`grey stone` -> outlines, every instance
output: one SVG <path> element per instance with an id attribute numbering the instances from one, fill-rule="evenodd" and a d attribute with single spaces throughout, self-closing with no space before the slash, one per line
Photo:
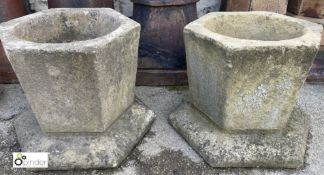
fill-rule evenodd
<path id="1" fill-rule="evenodd" d="M 201 0 L 197 2 L 197 9 L 198 17 L 200 17 L 208 13 L 212 12 L 219 11 L 221 5 L 221 1 L 223 0 Z"/>
<path id="2" fill-rule="evenodd" d="M 228 12 L 224 13 L 210 13 L 186 26 L 184 30 L 188 70 L 188 74 L 192 104 L 205 114 L 220 127 L 229 130 L 279 130 L 285 127 L 298 97 L 299 90 L 302 86 L 319 47 L 321 36 L 322 26 L 317 24 L 270 12 Z"/>
<path id="3" fill-rule="evenodd" d="M 43 132 L 103 132 L 133 103 L 136 72 L 140 25 L 134 21 L 111 9 L 105 8 L 91 9 L 52 9 L 29 15 L 1 24 L 0 29 L 0 36 L 3 46 L 23 89 Z"/>
<path id="4" fill-rule="evenodd" d="M 0 121 L 3 120 L 9 120 L 13 118 L 17 115 L 26 110 L 30 107 L 23 92 L 19 85 L 13 84 L 9 84 L 11 85 L 0 85 Z"/>
<path id="5" fill-rule="evenodd" d="M 18 140 L 21 146 L 22 151 L 27 152 L 49 152 L 49 167 L 47 170 L 56 169 L 54 170 L 75 169 L 102 168 L 109 168 L 119 166 L 148 130 L 153 122 L 155 117 L 154 113 L 142 104 L 138 102 L 136 102 L 112 125 L 103 133 L 54 133 L 47 133 L 42 132 L 33 113 L 30 110 L 23 113 L 16 119 L 15 124 Z"/>
<path id="6" fill-rule="evenodd" d="M 39 12 L 37 11 L 40 11 L 48 9 L 48 0 L 29 0 L 30 8 L 31 10 Z"/>
<path id="7" fill-rule="evenodd" d="M 17 142 L 15 133 L 15 129 L 12 121 L 0 121 L 0 150 L 13 146 L 18 143 Z"/>
<path id="8" fill-rule="evenodd" d="M 132 4 L 131 0 L 114 0 L 114 8 L 119 11 L 125 15 L 129 17 L 132 17 L 133 15 L 133 2 Z"/>
<path id="9" fill-rule="evenodd" d="M 271 133 L 253 132 L 230 133 L 223 130 L 211 122 L 210 119 L 190 104 L 185 103 L 170 115 L 170 122 L 174 127 L 197 152 L 213 167 L 256 167 L 297 168 L 303 166 L 308 132 L 308 122 L 309 116 L 298 107 L 294 108 L 286 128 L 284 130 Z"/>

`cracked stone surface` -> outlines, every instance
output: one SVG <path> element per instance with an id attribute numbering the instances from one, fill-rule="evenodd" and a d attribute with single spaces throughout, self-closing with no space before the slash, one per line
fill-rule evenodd
<path id="1" fill-rule="evenodd" d="M 32 172 L 20 169 L 12 169 L 11 153 L 21 149 L 17 144 L 13 146 L 0 149 L 0 174 L 9 175 L 89 175 L 87 174 L 96 175 L 141 175 L 164 174 L 168 175 L 179 174 L 187 174 L 191 175 L 202 174 L 210 175 L 214 174 L 227 175 L 318 175 L 322 175 L 324 171 L 324 151 L 323 147 L 324 143 L 324 116 L 324 85 L 315 85 L 305 84 L 302 90 L 298 103 L 301 108 L 310 114 L 310 132 L 304 166 L 298 169 L 273 169 L 251 168 L 212 168 L 200 158 L 200 157 L 168 123 L 167 119 L 170 113 L 177 109 L 179 106 L 187 97 L 188 92 L 186 87 L 174 87 L 170 88 L 160 87 L 136 87 L 136 94 L 148 107 L 154 111 L 157 117 L 151 128 L 142 141 L 122 164 L 119 168 L 102 170 L 95 169 L 89 170 Z M 17 103 L 24 103 L 18 99 Z M 19 85 L 15 85 L 19 90 Z"/>

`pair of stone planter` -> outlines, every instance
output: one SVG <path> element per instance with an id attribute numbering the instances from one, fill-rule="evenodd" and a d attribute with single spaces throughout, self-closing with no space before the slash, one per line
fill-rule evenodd
<path id="1" fill-rule="evenodd" d="M 148 129 L 154 118 L 154 113 L 139 102 L 134 100 L 134 91 L 137 63 L 137 56 L 140 28 L 138 24 L 111 9 L 55 9 L 41 12 L 14 20 L 0 26 L 0 34 L 6 53 L 18 77 L 33 111 L 26 112 L 18 118 L 15 125 L 19 142 L 23 151 L 34 152 L 49 152 L 49 169 L 98 168 L 115 167 L 119 165 Z M 192 105 L 184 104 L 170 116 L 170 122 L 190 144 L 213 167 L 252 167 L 257 166 L 294 168 L 302 165 L 308 129 L 306 116 L 298 107 L 294 108 L 298 93 L 305 79 L 319 45 L 322 26 L 272 13 L 262 12 L 244 13 L 211 13 L 187 25 L 185 29 L 185 39 L 189 78 Z"/>

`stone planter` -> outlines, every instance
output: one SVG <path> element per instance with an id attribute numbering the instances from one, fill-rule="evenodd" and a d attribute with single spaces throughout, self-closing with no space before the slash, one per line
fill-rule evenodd
<path id="1" fill-rule="evenodd" d="M 23 151 L 33 152 L 38 151 L 50 152 L 50 168 L 55 169 L 90 168 L 114 167 L 118 166 L 147 130 L 152 122 L 154 117 L 152 112 L 142 105 L 134 101 L 134 92 L 137 63 L 137 52 L 140 30 L 139 24 L 111 9 L 54 9 L 40 12 L 2 24 L 0 28 L 1 38 L 8 57 L 24 90 L 33 111 L 26 112 L 16 123 L 17 134 Z M 71 157 L 71 154 L 93 157 L 87 162 L 79 162 L 77 156 Z M 52 137 L 51 134 L 62 133 L 59 137 Z"/>
<path id="2" fill-rule="evenodd" d="M 269 12 L 238 12 L 234 13 L 211 13 L 191 23 L 185 27 L 185 40 L 187 57 L 189 84 L 193 107 L 181 107 L 178 111 L 171 115 L 171 122 L 212 166 L 244 166 L 297 167 L 302 165 L 307 135 L 306 123 L 301 121 L 304 117 L 294 117 L 298 108 L 293 112 L 299 91 L 304 82 L 319 47 L 321 36 L 322 26 L 305 21 Z M 214 129 L 211 137 L 196 138 L 183 122 L 190 121 L 190 116 L 207 117 L 221 129 Z M 253 135 L 239 135 L 246 132 L 265 133 L 270 134 L 264 137 Z M 209 126 L 205 128 L 201 122 L 195 121 L 196 125 L 200 126 L 201 132 L 205 132 Z M 207 141 L 215 145 L 212 147 L 199 145 Z M 275 157 L 278 152 L 284 154 L 291 153 L 285 157 Z M 267 154 L 264 158 L 261 155 L 262 146 Z M 233 152 L 224 156 L 216 155 L 222 152 Z M 278 135 L 283 130 L 288 131 L 284 134 Z M 236 131 L 236 135 L 225 134 Z M 296 128 L 292 127 L 297 123 L 301 125 Z M 202 112 L 191 112 L 197 109 Z M 261 138 L 270 137 L 266 141 Z M 251 145 L 254 145 L 256 149 L 252 149 Z M 279 146 L 271 143 L 282 144 Z M 233 146 L 238 144 L 237 149 Z M 187 117 L 185 121 L 183 114 Z"/>

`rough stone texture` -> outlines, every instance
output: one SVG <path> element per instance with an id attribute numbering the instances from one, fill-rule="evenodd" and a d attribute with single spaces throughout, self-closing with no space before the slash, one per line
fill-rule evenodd
<path id="1" fill-rule="evenodd" d="M 307 149 L 305 157 L 305 163 L 303 167 L 299 169 L 291 169 L 243 168 L 213 168 L 206 163 L 200 157 L 174 129 L 168 124 L 167 119 L 170 113 L 179 107 L 183 100 L 187 100 L 187 87 L 172 87 L 168 88 L 162 87 L 136 87 L 136 94 L 149 108 L 153 110 L 157 117 L 150 130 L 145 136 L 141 143 L 137 146 L 119 168 L 99 170 L 100 169 L 93 170 L 53 171 L 33 172 L 23 169 L 16 169 L 12 168 L 12 152 L 21 150 L 18 145 L 0 150 L 0 174 L 7 175 L 101 175 L 136 175 L 148 175 L 159 174 L 172 175 L 176 174 L 195 175 L 199 174 L 210 175 L 291 175 L 322 175 L 324 171 L 324 151 L 323 147 L 324 143 L 324 119 L 323 115 L 324 111 L 324 85 L 313 85 L 305 84 L 301 91 L 301 94 L 298 102 L 302 110 L 311 115 L 311 125 Z M 16 100 L 17 106 L 24 100 Z M 19 85 L 15 89 L 19 90 Z"/>
<path id="2" fill-rule="evenodd" d="M 22 113 L 15 122 L 15 126 L 19 143 L 23 152 L 49 152 L 49 169 L 61 170 L 68 169 L 79 169 L 100 168 L 117 167 L 121 163 L 149 129 L 154 119 L 154 113 L 143 105 L 143 104 L 136 102 L 110 127 L 103 133 L 90 134 L 88 133 L 62 134 L 44 134 L 41 130 L 34 115 L 31 110 Z"/>
<path id="3" fill-rule="evenodd" d="M 277 130 L 285 127 L 297 99 L 299 91 L 306 77 L 319 46 L 322 26 L 305 21 L 270 12 L 228 12 L 226 13 L 211 13 L 187 25 L 184 30 L 190 89 L 193 104 L 222 128 L 230 130 Z"/>
<path id="4" fill-rule="evenodd" d="M 9 120 L 13 118 L 15 116 L 28 108 L 29 108 L 28 101 L 27 103 L 26 98 L 20 86 L 14 85 L 0 85 L 0 121 L 3 120 Z"/>
<path id="5" fill-rule="evenodd" d="M 170 122 L 174 127 L 203 158 L 213 167 L 267 167 L 298 168 L 303 166 L 308 132 L 308 122 L 309 116 L 297 107 L 292 113 L 292 114 L 285 130 L 273 133 L 262 133 L 258 132 L 252 133 L 229 133 L 221 129 L 212 123 L 208 118 L 189 103 L 185 103 L 170 115 Z"/>
<path id="6" fill-rule="evenodd" d="M 53 9 L 40 12 L 4 23 L 0 27 L 0 36 L 7 55 L 16 73 L 39 123 L 44 132 L 103 132 L 134 102 L 134 93 L 140 25 L 132 20 L 113 10 L 99 8 L 97 9 Z"/>
<path id="7" fill-rule="evenodd" d="M 31 10 L 36 11 L 36 12 L 48 9 L 48 1 L 46 0 L 29 0 L 29 2 Z"/>
<path id="8" fill-rule="evenodd" d="M 221 5 L 221 1 L 223 0 L 199 0 L 201 1 L 197 2 L 197 7 L 198 17 L 200 17 L 208 13 L 212 12 L 219 11 Z"/>
<path id="9" fill-rule="evenodd" d="M 119 11 L 125 15 L 129 17 L 132 17 L 133 15 L 133 2 L 132 4 L 131 0 L 115 0 L 114 3 L 115 9 Z"/>
<path id="10" fill-rule="evenodd" d="M 2 121 L 4 122 L 0 122 L 0 150 L 4 149 L 5 148 L 11 147 L 16 144 L 17 144 L 16 136 L 15 131 L 15 127 L 14 129 L 13 122 L 11 121 Z"/>

